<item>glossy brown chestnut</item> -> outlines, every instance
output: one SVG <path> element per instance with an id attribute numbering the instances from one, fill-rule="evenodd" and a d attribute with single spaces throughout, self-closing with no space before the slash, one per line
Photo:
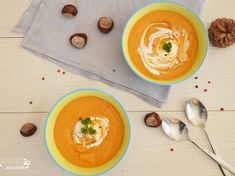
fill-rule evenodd
<path id="1" fill-rule="evenodd" d="M 36 132 L 37 128 L 34 124 L 30 123 L 27 123 L 23 125 L 20 130 L 21 135 L 25 137 L 28 137 L 32 135 Z"/>
<path id="2" fill-rule="evenodd" d="M 65 16 L 71 18 L 76 16 L 78 12 L 76 7 L 74 5 L 68 4 L 70 5 L 65 5 L 63 8 L 61 13 Z"/>
<path id="3" fill-rule="evenodd" d="M 88 38 L 86 34 L 84 33 L 77 33 L 75 34 L 70 37 L 70 41 L 71 45 L 75 47 L 75 48 L 79 48 L 80 49 L 86 46 Z"/>
<path id="4" fill-rule="evenodd" d="M 159 114 L 155 113 L 157 112 L 154 112 L 146 114 L 145 118 L 144 119 L 146 126 L 151 127 L 155 127 L 155 128 L 160 126 L 162 122 L 160 118 Z"/>
<path id="5" fill-rule="evenodd" d="M 108 33 L 113 29 L 114 25 L 114 23 L 112 19 L 110 18 L 105 17 L 101 17 L 98 22 L 98 29 L 103 33 Z"/>

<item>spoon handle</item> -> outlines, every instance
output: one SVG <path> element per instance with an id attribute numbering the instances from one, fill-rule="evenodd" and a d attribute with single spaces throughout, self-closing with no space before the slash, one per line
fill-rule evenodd
<path id="1" fill-rule="evenodd" d="M 215 153 L 218 157 L 222 157 L 218 150 L 216 146 L 212 143 L 212 145 L 214 149 Z M 232 176 L 227 170 L 222 167 L 221 167 L 223 171 L 223 172 L 225 175 L 226 176 Z"/>
<path id="2" fill-rule="evenodd" d="M 215 154 L 219 157 L 221 157 L 221 156 L 217 148 L 211 140 L 206 129 L 204 127 L 204 131 L 206 135 L 212 149 L 214 153 Z M 219 164 L 218 164 L 221 171 L 223 175 L 224 176 L 229 176 L 230 175 L 227 170 L 226 170 Z"/>
<path id="3" fill-rule="evenodd" d="M 230 172 L 231 174 L 235 175 L 235 167 L 234 167 L 227 162 L 225 161 L 221 158 L 212 153 L 198 145 L 198 144 L 191 140 L 190 140 L 191 142 L 205 153 L 210 157 L 224 168 Z"/>

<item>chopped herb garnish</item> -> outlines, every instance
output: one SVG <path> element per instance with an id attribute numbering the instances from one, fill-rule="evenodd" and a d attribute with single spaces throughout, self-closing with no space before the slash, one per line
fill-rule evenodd
<path id="1" fill-rule="evenodd" d="M 90 132 L 88 133 L 92 135 L 96 133 L 96 130 L 91 127 L 87 130 Z"/>
<path id="2" fill-rule="evenodd" d="M 92 135 L 96 133 L 96 130 L 94 128 L 90 127 L 87 126 L 92 123 L 92 121 L 89 117 L 84 119 L 83 120 L 82 118 L 81 123 L 85 126 L 81 128 L 81 132 L 84 134 L 91 134 Z"/>
<path id="3" fill-rule="evenodd" d="M 82 120 L 81 123 L 86 126 L 90 124 L 91 123 L 92 123 L 91 119 L 90 118 L 86 118 Z"/>
<path id="4" fill-rule="evenodd" d="M 172 46 L 171 42 L 167 42 L 169 43 L 164 43 L 163 48 L 168 54 L 171 50 L 172 48 Z"/>
<path id="5" fill-rule="evenodd" d="M 84 134 L 88 133 L 87 132 L 87 128 L 83 128 L 85 127 L 81 128 L 81 132 Z"/>

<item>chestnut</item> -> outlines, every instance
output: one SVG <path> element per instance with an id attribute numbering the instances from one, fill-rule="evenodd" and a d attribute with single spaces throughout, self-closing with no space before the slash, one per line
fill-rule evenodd
<path id="1" fill-rule="evenodd" d="M 114 25 L 114 23 L 112 19 L 107 17 L 101 17 L 98 22 L 98 29 L 103 33 L 108 33 L 113 29 Z"/>
<path id="2" fill-rule="evenodd" d="M 79 48 L 80 49 L 84 47 L 85 47 L 85 46 L 87 43 L 88 38 L 86 34 L 84 33 L 77 33 L 75 34 L 70 37 L 70 41 L 71 45 L 75 47 L 75 48 Z"/>
<path id="3" fill-rule="evenodd" d="M 30 123 L 27 123 L 23 125 L 20 130 L 21 135 L 25 137 L 28 137 L 32 135 L 36 132 L 37 128 L 34 124 Z"/>
<path id="4" fill-rule="evenodd" d="M 78 12 L 76 7 L 74 5 L 70 4 L 66 5 L 63 7 L 63 8 L 61 13 L 65 16 L 71 18 L 76 16 Z"/>
<path id="5" fill-rule="evenodd" d="M 146 114 L 145 118 L 144 119 L 146 126 L 151 127 L 156 127 L 154 128 L 161 126 L 162 120 L 161 122 L 160 115 L 158 114 L 159 113 L 154 112 Z"/>

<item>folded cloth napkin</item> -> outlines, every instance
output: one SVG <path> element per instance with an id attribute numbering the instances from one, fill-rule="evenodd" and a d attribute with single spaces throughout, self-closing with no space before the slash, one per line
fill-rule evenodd
<path id="1" fill-rule="evenodd" d="M 123 56 L 121 47 L 122 33 L 126 23 L 131 15 L 136 11 L 145 5 L 157 2 L 156 0 L 70 0 L 34 0 L 29 7 L 14 30 L 15 32 L 19 32 L 25 35 L 22 44 L 23 47 L 40 56 L 58 65 L 63 67 L 72 72 L 80 74 L 93 79 L 101 81 L 115 87 L 123 89 L 136 95 L 144 100 L 160 107 L 166 102 L 170 87 L 153 84 L 145 81 L 135 75 L 127 65 Z M 81 49 L 77 49 L 71 46 L 69 42 L 70 35 L 78 32 L 85 32 L 88 36 L 88 42 L 85 48 Z M 110 34 L 103 34 L 97 30 L 97 22 L 100 16 L 106 16 L 112 18 L 115 24 L 114 28 Z M 78 15 L 74 18 L 70 19 L 66 18 L 61 15 L 61 10 L 65 4 L 74 4 L 78 9 Z M 177 2 L 192 8 L 195 12 L 199 14 L 204 0 L 178 0 Z"/>

